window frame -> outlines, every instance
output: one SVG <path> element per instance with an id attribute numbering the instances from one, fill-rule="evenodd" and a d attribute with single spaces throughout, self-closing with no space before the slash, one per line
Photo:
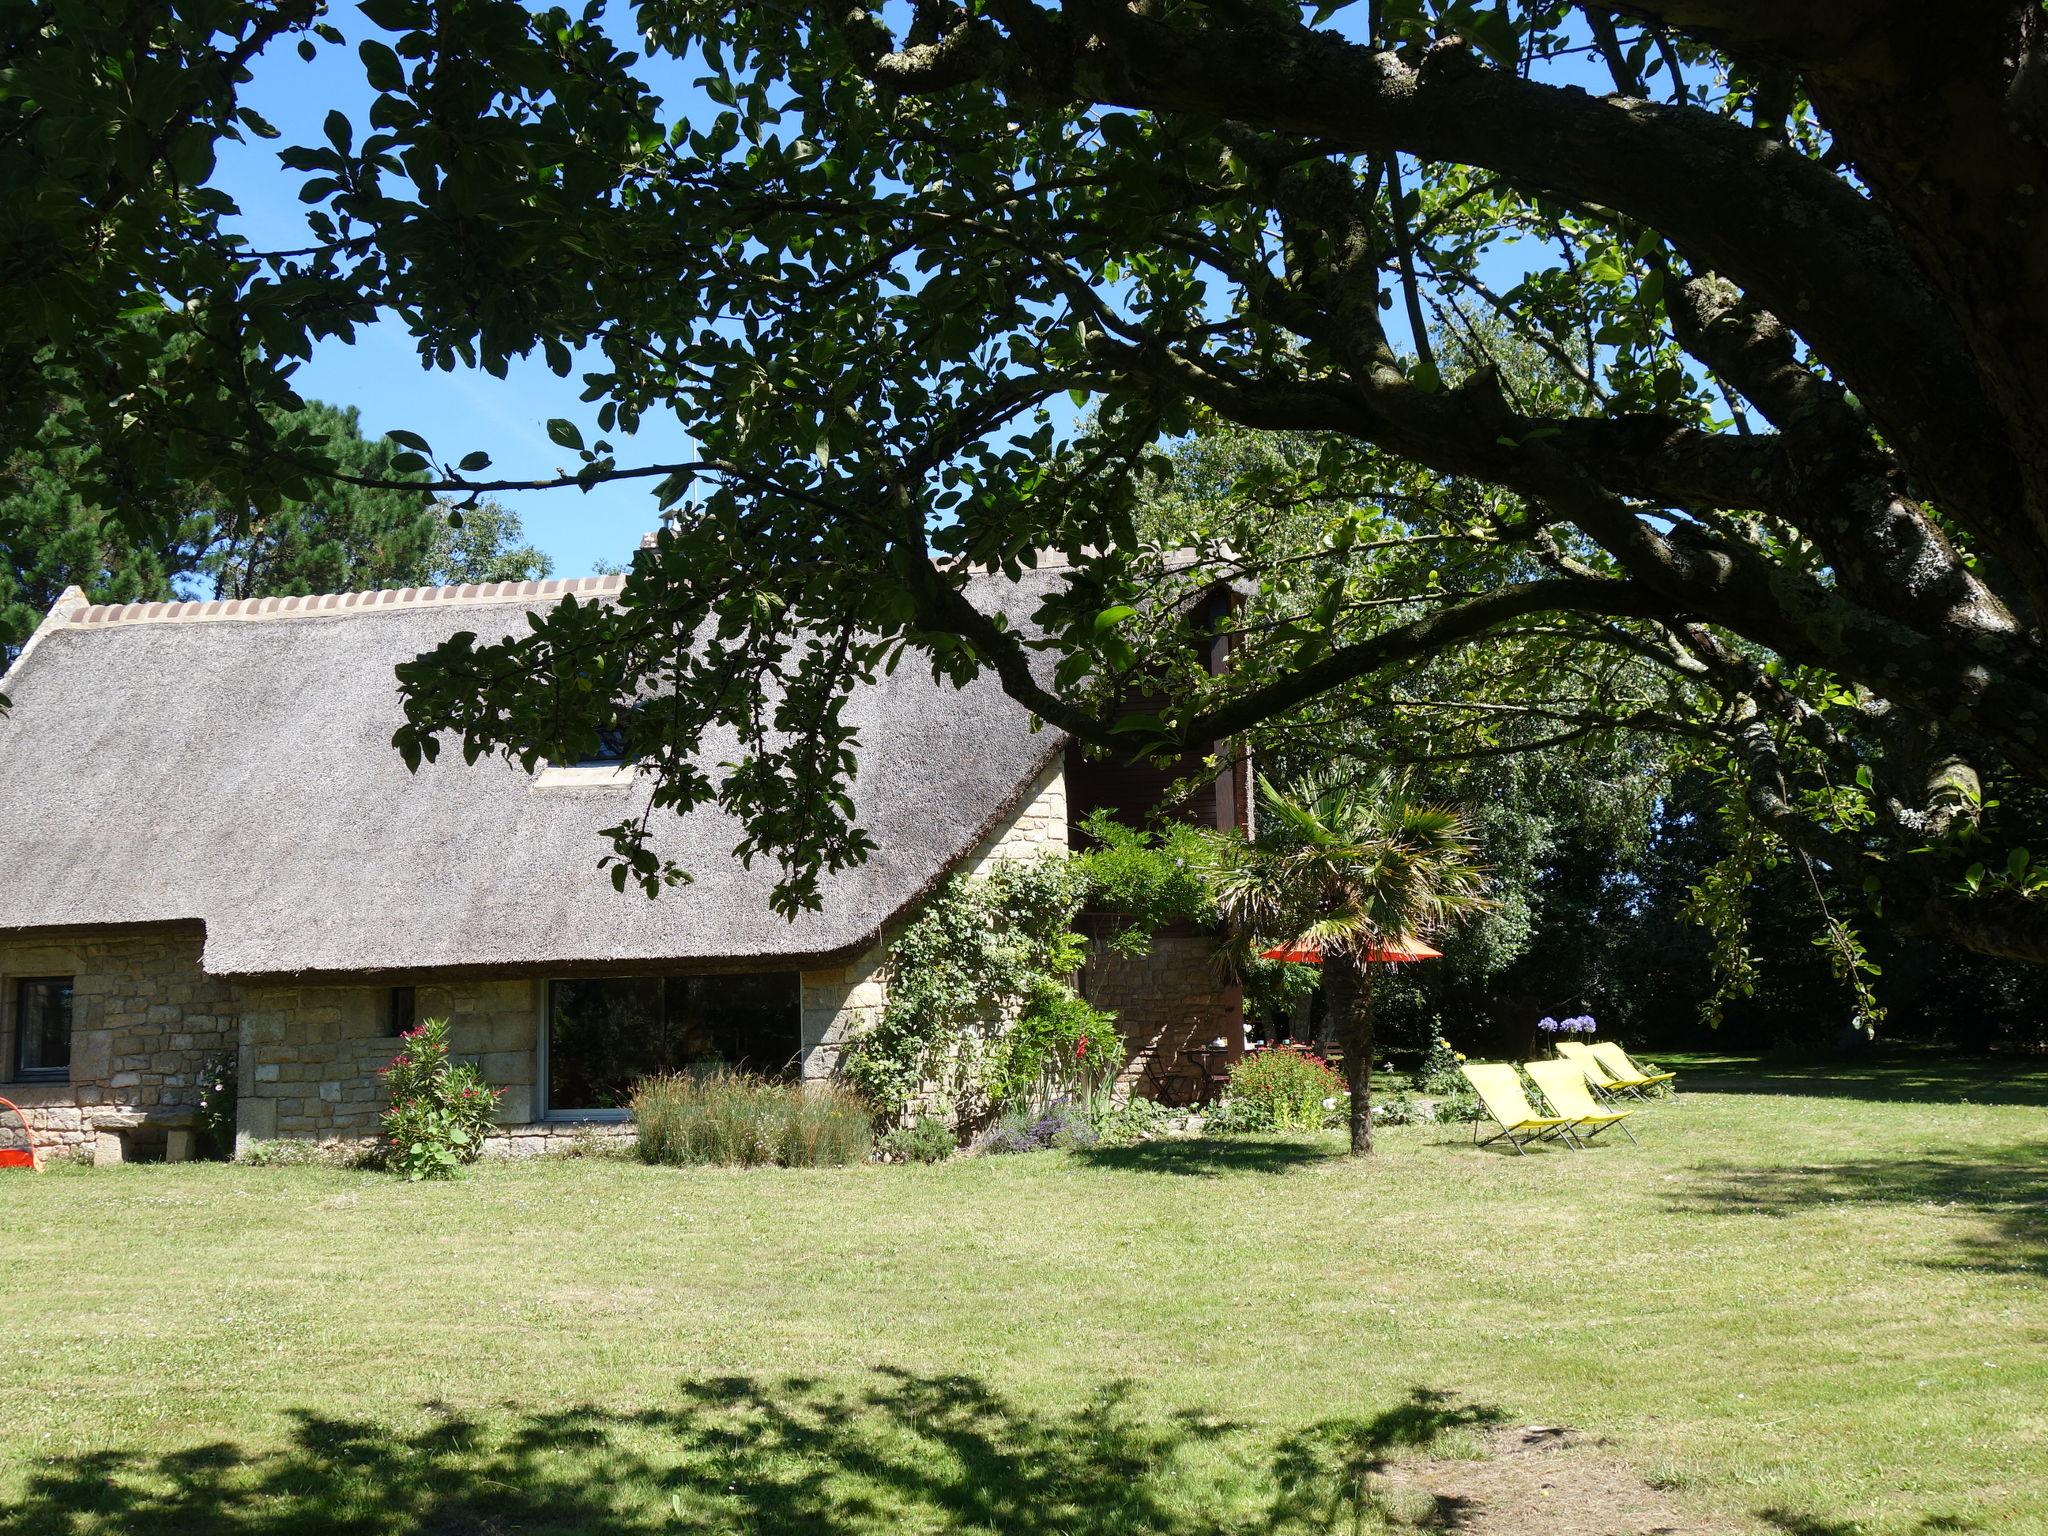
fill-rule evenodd
<path id="1" fill-rule="evenodd" d="M 70 1059 L 76 1027 L 76 974 L 63 975 L 20 976 L 12 978 L 12 1035 L 9 1068 L 12 1082 L 28 1084 L 68 1083 L 71 1079 Z M 67 1020 L 65 1034 L 65 1064 L 61 1067 L 28 1067 L 24 1060 L 29 991 L 32 987 L 62 986 L 67 992 Z"/>
<path id="2" fill-rule="evenodd" d="M 418 1025 L 417 987 L 412 986 L 392 986 L 387 989 L 385 1031 L 386 1037 L 397 1038 Z M 401 1010 L 401 997 L 404 1001 Z M 402 1013 L 404 1022 L 400 1023 Z"/>
<path id="3" fill-rule="evenodd" d="M 559 1109 L 552 1102 L 551 1044 L 554 988 L 560 980 L 577 979 L 549 977 L 536 989 L 538 996 L 536 1030 L 537 1052 L 536 1085 L 541 1122 L 621 1124 L 629 1120 L 631 1112 L 627 1108 Z"/>

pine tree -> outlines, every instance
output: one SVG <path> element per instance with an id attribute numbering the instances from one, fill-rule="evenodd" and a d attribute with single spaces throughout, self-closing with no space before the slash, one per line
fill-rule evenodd
<path id="1" fill-rule="evenodd" d="M 75 488 L 75 451 L 56 447 L 47 433 L 0 466 L 0 655 L 21 645 L 67 586 L 78 585 L 94 603 L 199 598 L 241 598 L 436 584 L 535 579 L 551 572 L 550 558 L 523 539 L 521 520 L 511 509 L 487 500 L 459 512 L 428 493 L 328 484 L 317 501 L 284 501 L 268 513 L 247 505 L 226 509 L 209 486 L 181 486 L 179 516 L 157 519 L 168 531 L 155 543 L 141 543 Z M 335 460 L 365 478 L 408 479 L 392 462 L 398 451 L 387 441 L 364 438 L 357 410 L 315 403 L 292 419 L 326 437 Z"/>

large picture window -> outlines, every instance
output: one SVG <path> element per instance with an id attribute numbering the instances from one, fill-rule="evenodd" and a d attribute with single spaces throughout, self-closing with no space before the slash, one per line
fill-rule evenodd
<path id="1" fill-rule="evenodd" d="M 720 1065 L 773 1076 L 794 1073 L 800 1049 L 798 974 L 786 973 L 652 978 L 611 978 L 555 981 L 549 986 L 546 1099 L 552 1114 L 625 1109 L 635 1082 L 647 1075 Z"/>
<path id="2" fill-rule="evenodd" d="M 14 1074 L 19 1081 L 60 1080 L 68 1079 L 73 1017 L 73 982 L 70 976 L 20 979 L 16 988 Z"/>

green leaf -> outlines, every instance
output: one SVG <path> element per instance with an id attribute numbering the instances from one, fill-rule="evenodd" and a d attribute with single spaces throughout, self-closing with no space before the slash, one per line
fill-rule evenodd
<path id="1" fill-rule="evenodd" d="M 1106 632 L 1137 614 L 1137 608 L 1127 605 L 1119 605 L 1104 610 L 1097 614 L 1093 622 L 1094 630 L 1099 634 Z"/>
<path id="2" fill-rule="evenodd" d="M 385 436 L 392 441 L 421 454 L 431 454 L 432 450 L 428 441 L 421 435 L 406 429 L 393 429 L 386 432 Z"/>
<path id="3" fill-rule="evenodd" d="M 1166 728 L 1162 717 L 1155 714 L 1139 714 L 1126 715 L 1110 728 L 1116 733 L 1139 733 L 1164 734 Z"/>
<path id="4" fill-rule="evenodd" d="M 359 56 L 364 66 L 367 83 L 379 93 L 400 90 L 405 82 L 403 68 L 396 53 L 386 44 L 372 39 L 363 41 L 359 46 Z"/>
<path id="5" fill-rule="evenodd" d="M 546 425 L 547 434 L 554 443 L 562 447 L 580 451 L 584 446 L 583 439 L 579 429 L 574 423 L 562 418 L 549 419 Z"/>
<path id="6" fill-rule="evenodd" d="M 492 461 L 488 453 L 481 451 L 474 451 L 463 456 L 459 463 L 459 468 L 465 472 L 473 472 L 489 467 Z"/>

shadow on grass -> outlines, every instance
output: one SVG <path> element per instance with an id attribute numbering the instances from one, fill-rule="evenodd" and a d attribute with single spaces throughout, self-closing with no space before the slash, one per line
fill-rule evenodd
<path id="1" fill-rule="evenodd" d="M 1865 1536 L 1868 1527 L 1859 1521 L 1841 1522 L 1774 1508 L 1758 1511 L 1760 1519 L 1771 1529 L 1789 1536 Z M 1942 1536 L 1946 1533 L 1976 1532 L 1983 1528 L 1975 1522 L 1952 1516 L 1929 1516 L 1912 1526 L 1910 1536 Z"/>
<path id="2" fill-rule="evenodd" d="M 1763 1214 L 1782 1217 L 1815 1207 L 1841 1204 L 1950 1206 L 1983 1218 L 1984 1230 L 1959 1238 L 1958 1267 L 2012 1274 L 2048 1273 L 2048 1142 L 1944 1156 L 1863 1159 L 1844 1163 L 1766 1168 L 1733 1166 L 1710 1170 L 1704 1180 L 1671 1195 L 1673 1209 L 1697 1215 Z"/>
<path id="3" fill-rule="evenodd" d="M 256 1454 L 222 1443 L 162 1455 L 110 1451 L 37 1462 L 24 1500 L 0 1514 L 6 1536 L 112 1531 L 128 1536 L 509 1536 L 509 1532 L 613 1536 L 656 1531 L 743 1531 L 763 1536 L 962 1529 L 1026 1536 L 1098 1536 L 1139 1532 L 1186 1536 L 1226 1529 L 1275 1533 L 1376 1526 L 1368 1475 L 1392 1454 L 1425 1446 L 1448 1427 L 1496 1423 L 1498 1414 L 1423 1387 L 1377 1418 L 1329 1421 L 1280 1441 L 1265 1472 L 1272 1493 L 1228 1513 L 1187 1482 L 1180 1451 L 1244 1429 L 1205 1415 L 1146 1420 L 1115 1385 L 1064 1411 L 1027 1413 L 973 1377 L 883 1372 L 863 1391 L 792 1378 L 770 1382 L 731 1378 L 687 1385 L 674 1406 L 621 1412 L 586 1405 L 481 1422 L 428 1405 L 437 1420 L 425 1432 L 405 1432 L 345 1418 L 300 1412 L 289 1446 Z"/>
<path id="4" fill-rule="evenodd" d="M 2048 1067 L 2030 1060 L 1960 1059 L 1931 1048 L 1890 1048 L 1867 1057 L 1817 1061 L 1748 1057 L 1654 1058 L 1678 1071 L 1680 1093 L 1788 1095 L 1901 1103 L 1966 1103 L 1984 1105 L 2048 1105 Z"/>
<path id="5" fill-rule="evenodd" d="M 1205 1177 L 1233 1174 L 1269 1174 L 1343 1157 L 1344 1152 L 1335 1142 L 1310 1142 L 1241 1136 L 1160 1140 L 1119 1147 L 1099 1147 L 1075 1154 L 1088 1165 L 1125 1171 Z"/>

